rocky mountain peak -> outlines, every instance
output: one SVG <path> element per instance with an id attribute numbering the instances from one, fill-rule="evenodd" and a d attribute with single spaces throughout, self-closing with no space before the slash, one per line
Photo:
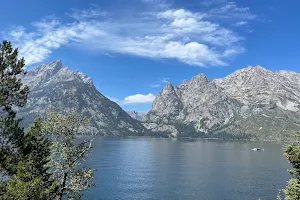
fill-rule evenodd
<path id="1" fill-rule="evenodd" d="M 153 102 L 151 109 L 151 112 L 154 113 L 160 113 L 160 116 L 167 115 L 178 115 L 179 111 L 182 106 L 182 102 L 180 100 L 178 96 L 177 88 L 172 85 L 172 84 L 168 82 L 161 92 L 158 94 Z M 149 115 L 152 121 L 156 121 L 157 116 L 153 115 Z M 167 119 L 163 119 L 166 121 L 167 121 Z"/>
<path id="2" fill-rule="evenodd" d="M 268 70 L 265 68 L 259 65 L 255 66 L 249 66 L 245 68 L 241 69 L 238 70 L 226 77 L 224 78 L 231 77 L 235 77 L 246 78 L 247 80 L 247 76 L 253 76 L 251 75 L 259 76 L 263 76 L 267 74 L 269 75 L 273 73 L 272 71 Z"/>
<path id="3" fill-rule="evenodd" d="M 185 80 L 177 87 L 181 88 L 192 87 L 192 88 L 197 87 L 204 85 L 205 85 L 210 82 L 210 81 L 205 74 L 201 73 L 195 76 L 193 76 L 191 80 Z"/>
<path id="4" fill-rule="evenodd" d="M 205 84 L 209 82 L 209 80 L 205 74 L 201 73 L 197 75 L 193 77 L 192 76 L 191 83 L 194 84 L 201 85 Z"/>
<path id="5" fill-rule="evenodd" d="M 64 113 L 74 109 L 78 112 L 82 113 L 90 119 L 90 125 L 83 130 L 87 133 L 96 133 L 104 135 L 123 135 L 130 134 L 134 135 L 139 134 L 144 134 L 146 130 L 139 122 L 133 119 L 118 105 L 107 98 L 103 95 L 93 86 L 91 78 L 79 71 L 75 71 L 63 66 L 61 61 L 53 61 L 53 62 L 42 64 L 34 68 L 30 69 L 28 73 L 21 79 L 30 89 L 27 105 L 19 110 L 19 115 L 25 118 L 23 122 L 25 127 L 32 123 L 35 118 L 44 116 L 47 111 L 58 111 Z"/>
<path id="6" fill-rule="evenodd" d="M 247 71 L 248 70 L 252 70 L 256 71 L 254 70 L 259 71 L 266 71 L 267 69 L 259 65 L 255 65 L 257 66 L 249 66 L 243 69 Z"/>
<path id="7" fill-rule="evenodd" d="M 279 75 L 284 77 L 290 81 L 294 82 L 296 86 L 297 85 L 300 85 L 300 74 L 297 73 L 292 71 L 286 70 L 281 70 L 274 72 Z"/>
<path id="8" fill-rule="evenodd" d="M 164 90 L 170 90 L 171 89 L 172 90 L 174 88 L 172 84 L 169 82 L 168 81 L 163 89 Z"/>
<path id="9" fill-rule="evenodd" d="M 28 73 L 32 75 L 35 75 L 30 73 L 34 72 L 43 75 L 47 76 L 51 75 L 50 76 L 57 73 L 62 67 L 63 69 L 63 65 L 61 61 L 62 60 L 58 60 L 54 61 L 47 63 L 42 64 L 37 67 L 30 70 L 29 71 Z"/>
<path id="10" fill-rule="evenodd" d="M 284 138 L 291 136 L 300 126 L 300 74 L 289 71 L 282 71 L 274 72 L 259 66 L 251 66 L 238 70 L 223 78 L 215 79 L 211 81 L 203 74 L 199 74 L 195 76 L 190 80 L 186 80 L 181 84 L 171 89 L 170 85 L 157 95 L 154 101 L 151 109 L 147 114 L 147 118 L 153 122 L 168 125 L 172 125 L 180 135 L 185 134 L 189 136 L 192 134 L 227 134 L 239 137 L 250 137 L 254 136 L 260 138 L 281 138 L 282 133 Z M 171 128 L 170 133 L 175 132 Z"/>
<path id="11" fill-rule="evenodd" d="M 272 82 L 272 81 L 275 77 L 275 73 L 260 66 L 248 66 L 248 67 L 241 69 L 238 70 L 229 75 L 222 79 L 218 79 L 214 81 L 219 87 L 224 88 L 229 87 L 229 88 L 234 84 L 237 88 L 241 88 L 245 89 L 253 87 L 259 88 L 262 87 L 266 87 L 266 84 L 271 86 Z"/>
<path id="12" fill-rule="evenodd" d="M 93 83 L 91 78 L 79 71 L 74 71 L 70 69 L 62 64 L 61 60 L 57 60 L 52 62 L 42 64 L 36 67 L 29 70 L 26 76 L 23 78 L 25 82 L 31 86 L 31 88 L 34 88 L 40 85 L 41 83 L 46 84 L 51 84 L 60 82 L 73 81 L 77 81 L 82 82 L 89 85 L 89 86 L 94 87 Z"/>
<path id="13" fill-rule="evenodd" d="M 145 117 L 146 113 L 144 112 L 130 111 L 126 111 L 132 118 L 137 120 L 140 121 L 144 121 L 145 119 Z"/>

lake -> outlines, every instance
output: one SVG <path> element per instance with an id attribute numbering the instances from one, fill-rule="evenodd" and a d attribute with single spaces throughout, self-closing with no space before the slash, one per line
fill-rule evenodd
<path id="1" fill-rule="evenodd" d="M 171 200 L 192 200 L 196 199 L 205 200 L 233 200 L 252 199 L 256 200 L 260 197 L 265 200 L 271 199 L 275 199 L 279 189 L 286 187 L 286 182 L 290 177 L 286 169 L 291 167 L 283 156 L 282 144 L 270 142 L 230 141 L 208 140 L 171 139 L 151 138 L 120 138 L 96 137 L 93 143 L 93 147 L 92 152 L 86 162 L 87 166 L 97 169 L 94 180 L 97 186 L 84 193 L 84 199 L 93 200 L 150 200 L 154 199 Z M 251 151 L 253 147 L 261 147 L 266 150 L 262 152 Z"/>

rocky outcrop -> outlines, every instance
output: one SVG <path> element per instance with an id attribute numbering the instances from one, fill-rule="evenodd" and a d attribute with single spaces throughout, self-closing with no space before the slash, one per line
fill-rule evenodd
<path id="1" fill-rule="evenodd" d="M 220 79 L 209 80 L 204 74 L 200 74 L 194 77 L 190 80 L 186 80 L 181 84 L 177 86 L 172 86 L 169 82 L 165 87 L 157 96 L 153 103 L 151 109 L 146 116 L 146 121 L 154 123 L 159 127 L 166 125 L 175 127 L 177 131 L 171 130 L 167 131 L 168 134 L 177 132 L 177 136 L 200 137 L 243 138 L 269 139 L 272 140 L 283 140 L 291 138 L 300 128 L 300 74 L 289 71 L 282 71 L 274 72 L 258 66 L 238 70 L 224 78 Z"/>
<path id="2" fill-rule="evenodd" d="M 26 76 L 23 77 L 24 83 L 29 86 L 30 92 L 27 105 L 19 110 L 19 116 L 23 117 L 24 126 L 28 126 L 37 117 L 43 117 L 47 111 L 57 111 L 65 113 L 73 109 L 81 113 L 90 118 L 91 125 L 85 129 L 87 133 L 92 132 L 103 135 L 141 135 L 146 134 L 147 130 L 142 126 L 140 122 L 130 117 L 126 112 L 121 109 L 119 105 L 102 95 L 95 87 L 91 78 L 78 71 L 73 71 L 62 65 L 61 61 L 55 61 L 50 63 L 42 64 L 29 70 Z"/>
<path id="3" fill-rule="evenodd" d="M 137 120 L 140 121 L 144 121 L 145 119 L 145 115 L 148 113 L 144 112 L 130 111 L 126 111 L 132 118 Z"/>

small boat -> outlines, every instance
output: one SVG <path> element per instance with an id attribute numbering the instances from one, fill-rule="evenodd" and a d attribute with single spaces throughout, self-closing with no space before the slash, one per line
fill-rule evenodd
<path id="1" fill-rule="evenodd" d="M 264 149 L 262 148 L 254 148 L 250 150 L 257 151 L 264 151 Z"/>

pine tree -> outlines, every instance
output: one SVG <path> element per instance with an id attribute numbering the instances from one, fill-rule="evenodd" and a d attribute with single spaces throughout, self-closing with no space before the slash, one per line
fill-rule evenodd
<path id="1" fill-rule="evenodd" d="M 300 133 L 296 133 L 296 141 L 292 144 L 285 145 L 284 150 L 285 151 L 284 155 L 292 165 L 293 169 L 287 171 L 294 177 L 290 179 L 287 186 L 283 191 L 285 195 L 285 200 L 300 200 Z"/>
<path id="2" fill-rule="evenodd" d="M 29 132 L 24 136 L 24 141 L 19 147 L 18 156 L 18 160 L 15 173 L 12 173 L 5 186 L 5 192 L 0 199 L 8 199 L 31 200 L 44 200 L 53 199 L 55 196 L 56 188 L 56 184 L 53 178 L 51 173 L 49 173 L 50 149 L 52 144 L 50 140 L 45 137 L 42 133 L 42 124 L 38 118 L 30 128 Z"/>
<path id="3" fill-rule="evenodd" d="M 27 98 L 30 89 L 22 84 L 20 76 L 27 74 L 24 69 L 25 61 L 23 57 L 18 60 L 18 49 L 13 49 L 11 43 L 7 41 L 3 41 L 0 45 L 0 108 L 12 115 L 16 114 L 12 111 L 12 106 L 16 106 L 21 107 L 26 104 Z"/>
<path id="4" fill-rule="evenodd" d="M 3 41 L 0 45 L 0 162 L 0 169 L 10 174 L 16 172 L 16 167 L 13 169 L 8 167 L 9 163 L 13 163 L 16 162 L 15 152 L 17 151 L 17 147 L 23 139 L 23 129 L 19 127 L 20 120 L 16 119 L 16 114 L 11 107 L 16 106 L 21 107 L 25 105 L 29 91 L 28 87 L 22 84 L 20 76 L 26 74 L 23 68 L 25 66 L 25 62 L 24 58 L 18 59 L 18 49 L 13 49 L 11 43 L 7 41 Z"/>
<path id="5" fill-rule="evenodd" d="M 25 64 L 24 58 L 18 59 L 18 49 L 13 49 L 11 43 L 7 41 L 3 41 L 0 45 L 0 165 L 1 173 L 6 175 L 7 179 L 1 180 L 0 185 L 0 199 L 29 199 L 36 200 L 51 199 L 55 193 L 55 182 L 52 178 L 52 174 L 49 174 L 49 168 L 45 166 L 49 163 L 51 142 L 42 134 L 42 127 L 41 123 L 38 119 L 26 134 L 20 126 L 21 119 L 16 119 L 16 113 L 12 107 L 21 107 L 25 105 L 29 91 L 28 87 L 22 84 L 21 77 L 26 74 L 23 68 Z"/>

